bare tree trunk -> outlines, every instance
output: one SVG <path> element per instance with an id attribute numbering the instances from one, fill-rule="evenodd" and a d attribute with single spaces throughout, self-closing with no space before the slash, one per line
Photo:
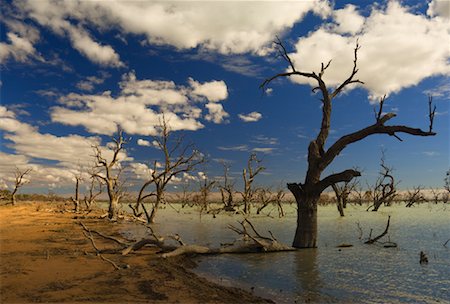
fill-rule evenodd
<path id="1" fill-rule="evenodd" d="M 109 207 L 108 212 L 108 218 L 112 220 L 116 219 L 118 214 L 118 210 L 119 198 L 117 197 L 110 197 Z"/>
<path id="2" fill-rule="evenodd" d="M 320 195 L 321 194 L 314 194 L 308 195 L 304 193 L 297 184 L 288 184 L 288 188 L 293 194 L 296 200 L 297 204 L 297 226 L 292 247 L 298 248 L 317 248 L 317 205 Z"/>
<path id="3" fill-rule="evenodd" d="M 156 215 L 157 211 L 162 200 L 162 195 L 161 193 L 157 193 L 156 197 L 156 201 L 153 207 L 150 215 L 147 220 L 150 224 L 154 223 L 154 219 Z"/>
<path id="4" fill-rule="evenodd" d="M 11 195 L 11 203 L 14 207 L 16 204 L 16 188 Z"/>

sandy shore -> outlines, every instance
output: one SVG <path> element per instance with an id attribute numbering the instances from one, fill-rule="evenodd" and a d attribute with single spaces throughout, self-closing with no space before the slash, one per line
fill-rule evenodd
<path id="1" fill-rule="evenodd" d="M 81 226 L 77 223 L 81 220 L 90 228 L 113 235 L 121 228 L 121 223 L 113 223 L 98 218 L 99 213 L 93 212 L 87 215 L 63 212 L 65 206 L 45 203 L 19 203 L 18 206 L 0 206 L 0 213 L 0 303 L 56 302 L 61 303 L 264 303 L 269 302 L 237 288 L 229 288 L 217 285 L 195 275 L 188 270 L 193 264 L 189 259 L 181 258 L 164 260 L 158 256 L 155 249 L 146 248 L 126 256 L 115 254 L 103 254 L 121 266 L 130 265 L 127 269 L 115 270 L 112 265 L 97 256 L 89 240 L 83 235 Z M 115 248 L 111 242 L 96 238 L 97 246 L 102 249 Z"/>

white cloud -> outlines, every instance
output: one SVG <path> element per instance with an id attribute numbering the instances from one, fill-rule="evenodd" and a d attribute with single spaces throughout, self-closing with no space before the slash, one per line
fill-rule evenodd
<path id="1" fill-rule="evenodd" d="M 385 9 L 373 8 L 372 12 L 365 20 L 357 35 L 341 35 L 339 31 L 343 26 L 334 27 L 329 24 L 323 26 L 305 37 L 299 39 L 295 46 L 298 51 L 290 56 L 298 70 L 309 72 L 319 70 L 321 63 L 332 59 L 331 64 L 324 74 L 324 78 L 328 85 L 337 85 L 347 78 L 351 71 L 353 64 L 353 49 L 358 38 L 361 48 L 358 53 L 358 71 L 357 78 L 364 82 L 364 86 L 369 92 L 372 99 L 387 94 L 397 92 L 404 88 L 416 85 L 422 80 L 430 76 L 450 74 L 450 66 L 449 62 L 450 54 L 448 44 L 444 42 L 450 40 L 450 23 L 440 18 L 431 18 L 413 13 L 395 1 L 390 1 Z M 297 77 L 291 79 L 296 82 L 314 84 L 311 80 Z"/>
<path id="2" fill-rule="evenodd" d="M 121 67 L 125 65 L 120 61 L 119 56 L 110 45 L 102 45 L 94 41 L 87 32 L 81 29 L 77 28 L 73 26 L 67 26 L 66 29 L 72 43 L 73 47 L 85 56 L 95 63 L 104 66 Z"/>
<path id="3" fill-rule="evenodd" d="M 152 135 L 158 134 L 155 127 L 159 126 L 163 112 L 167 122 L 173 131 L 182 130 L 190 130 L 195 131 L 205 126 L 199 121 L 203 110 L 199 107 L 203 105 L 190 98 L 197 87 L 177 85 L 171 81 L 138 80 L 133 72 L 124 75 L 120 86 L 121 90 L 117 97 L 113 97 L 109 91 L 95 95 L 71 93 L 59 99 L 65 107 L 60 106 L 52 108 L 51 115 L 52 121 L 74 126 L 81 125 L 85 127 L 92 133 L 105 134 L 111 134 L 115 132 L 117 123 L 129 134 Z M 209 121 L 221 124 L 228 115 L 220 103 L 210 102 L 203 106 L 210 112 L 204 118 Z M 206 91 L 202 92 L 205 98 L 212 98 L 217 101 L 218 96 Z M 224 83 L 214 80 L 212 86 L 227 87 Z M 202 88 L 208 87 L 208 83 L 202 83 Z M 191 83 L 196 81 L 190 78 Z M 228 94 L 221 93 L 222 97 Z"/>
<path id="4" fill-rule="evenodd" d="M 227 87 L 224 81 L 213 81 L 202 83 L 202 84 L 196 81 L 189 77 L 189 84 L 193 89 L 191 94 L 198 96 L 202 96 L 208 99 L 209 101 L 214 102 L 224 100 L 228 97 L 228 92 Z"/>
<path id="5" fill-rule="evenodd" d="M 350 4 L 341 9 L 337 10 L 333 12 L 334 17 L 337 24 L 334 30 L 339 33 L 346 34 L 344 33 L 355 34 L 360 31 L 364 23 L 364 18 L 356 11 L 356 7 Z"/>
<path id="6" fill-rule="evenodd" d="M 237 146 L 228 146 L 230 147 L 220 146 L 218 148 L 219 150 L 228 151 L 248 151 L 249 149 L 250 148 L 246 145 L 239 145 Z"/>
<path id="7" fill-rule="evenodd" d="M 262 117 L 262 114 L 258 112 L 250 112 L 252 113 L 244 114 L 240 114 L 238 115 L 241 120 L 245 122 L 255 122 L 259 121 Z"/>
<path id="8" fill-rule="evenodd" d="M 209 50 L 217 51 L 224 54 L 251 52 L 261 54 L 267 53 L 273 38 L 303 19 L 306 14 L 311 11 L 323 17 L 328 15 L 331 11 L 328 1 L 322 0 L 270 1 L 266 2 L 252 1 L 201 1 L 197 2 L 185 1 L 78 1 L 25 0 L 16 4 L 25 13 L 43 26 L 49 27 L 56 33 L 62 36 L 66 30 L 73 43 L 73 46 L 92 60 L 100 63 L 104 62 L 117 63 L 117 58 L 113 50 L 108 46 L 102 46 L 92 40 L 84 27 L 94 25 L 103 30 L 114 28 L 124 33 L 144 35 L 149 43 L 171 45 L 179 49 L 189 49 L 199 47 Z"/>
<path id="9" fill-rule="evenodd" d="M 112 159 L 113 152 L 105 146 L 101 146 L 99 137 L 85 137 L 78 135 L 71 134 L 66 136 L 57 136 L 50 134 L 41 134 L 37 128 L 22 122 L 17 119 L 12 111 L 3 106 L 0 106 L 0 130 L 4 131 L 3 140 L 7 147 L 14 150 L 15 154 L 0 153 L 0 171 L 7 175 L 14 171 L 15 166 L 25 167 L 33 169 L 33 176 L 32 180 L 37 180 L 41 183 L 54 183 L 55 181 L 68 182 L 73 178 L 74 171 L 81 166 L 88 168 L 92 167 L 93 159 L 93 145 L 99 146 L 103 156 L 108 160 Z M 119 161 L 130 161 L 133 159 L 127 155 L 125 150 L 119 154 Z M 47 165 L 32 163 L 34 159 L 56 162 L 56 165 Z M 5 175 L 0 174 L 0 178 Z"/>
<path id="10" fill-rule="evenodd" d="M 223 123 L 226 122 L 226 118 L 230 116 L 229 115 L 226 111 L 224 111 L 222 104 L 216 103 L 209 103 L 204 106 L 208 109 L 209 113 L 205 116 L 206 121 L 211 121 L 217 124 Z"/>
<path id="11" fill-rule="evenodd" d="M 43 59 L 37 53 L 37 52 L 33 45 L 33 42 L 28 39 L 11 32 L 7 32 L 7 36 L 9 43 L 0 42 L 0 63 L 7 61 L 10 57 L 14 58 L 17 62 L 27 62 L 30 58 L 34 58 Z"/>
<path id="12" fill-rule="evenodd" d="M 93 40 L 86 28 L 83 27 L 84 19 L 90 19 L 94 20 L 101 17 L 95 3 L 91 3 L 91 5 L 82 5 L 82 1 L 61 1 L 57 2 L 49 0 L 39 1 L 34 1 L 25 1 L 14 3 L 20 12 L 26 14 L 41 25 L 49 28 L 58 35 L 63 36 L 68 36 L 74 48 L 93 62 L 105 66 L 120 67 L 125 65 L 120 60 L 119 56 L 110 45 L 103 45 Z M 108 12 L 102 12 L 105 14 Z"/>
<path id="13" fill-rule="evenodd" d="M 151 146 L 151 143 L 149 141 L 142 139 L 138 139 L 137 142 L 138 145 L 141 146 Z"/>
<path id="14" fill-rule="evenodd" d="M 253 148 L 252 151 L 255 152 L 267 154 L 273 153 L 272 152 L 277 149 L 276 148 L 268 147 L 255 147 L 257 148 Z"/>
<path id="15" fill-rule="evenodd" d="M 434 0 L 429 3 L 429 4 L 427 12 L 428 15 L 433 17 L 435 16 L 439 16 L 445 18 L 450 19 L 450 1 L 446 0 Z"/>
<path id="16" fill-rule="evenodd" d="M 89 92 L 94 90 L 95 86 L 103 83 L 109 75 L 110 74 L 104 73 L 103 72 L 102 77 L 93 76 L 89 76 L 84 80 L 79 81 L 76 85 L 76 87 L 80 89 L 80 90 L 89 91 Z"/>

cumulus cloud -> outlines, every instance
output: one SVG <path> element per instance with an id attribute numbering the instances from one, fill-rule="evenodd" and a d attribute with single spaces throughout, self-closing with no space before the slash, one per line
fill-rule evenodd
<path id="1" fill-rule="evenodd" d="M 429 3 L 429 4 L 427 12 L 428 15 L 433 17 L 435 16 L 439 16 L 448 19 L 450 19 L 450 1 L 446 0 L 434 0 Z"/>
<path id="2" fill-rule="evenodd" d="M 73 47 L 83 55 L 93 62 L 104 66 L 119 67 L 124 66 L 118 55 L 110 45 L 103 45 L 95 41 L 87 30 L 81 24 L 87 19 L 91 18 L 95 19 L 101 17 L 97 11 L 95 3 L 91 5 L 82 5 L 83 1 L 58 1 L 46 0 L 44 1 L 23 1 L 15 3 L 17 9 L 26 16 L 33 19 L 42 26 L 49 28 L 58 35 L 68 37 Z"/>
<path id="3" fill-rule="evenodd" d="M 209 92 L 209 82 L 200 84 L 191 78 L 189 83 L 198 83 L 197 87 L 177 85 L 173 81 L 138 80 L 133 72 L 124 75 L 119 85 L 121 90 L 115 98 L 110 91 L 95 95 L 89 94 L 78 94 L 72 93 L 60 98 L 60 102 L 64 105 L 52 108 L 51 115 L 52 121 L 74 126 L 83 125 L 89 132 L 100 134 L 114 134 L 118 123 L 128 134 L 155 135 L 162 119 L 162 114 L 173 131 L 182 130 L 190 130 L 195 131 L 205 126 L 199 121 L 202 111 L 201 106 L 192 95 L 203 94 L 205 99 L 212 98 L 215 102 L 209 102 L 204 107 L 210 112 L 205 116 L 205 120 L 221 124 L 228 115 L 221 104 L 217 103 L 218 93 Z M 224 83 L 217 81 L 212 81 L 211 87 L 227 88 Z M 221 98 L 227 96 L 227 92 L 221 92 Z M 192 93 L 200 88 L 201 93 Z"/>
<path id="4" fill-rule="evenodd" d="M 34 45 L 40 40 L 40 32 L 34 27 L 19 20 L 7 17 L 2 20 L 6 25 L 9 31 L 5 34 L 7 38 L 6 42 L 0 42 L 0 63 L 3 63 L 12 58 L 16 61 L 24 63 L 34 59 L 41 61 L 43 61 L 42 56 L 37 51 Z"/>
<path id="5" fill-rule="evenodd" d="M 189 83 L 192 88 L 191 94 L 195 96 L 200 96 L 204 97 L 210 101 L 213 102 L 224 100 L 228 97 L 228 92 L 227 87 L 224 81 L 212 81 L 204 83 L 200 83 L 196 81 L 189 77 Z"/>
<path id="6" fill-rule="evenodd" d="M 97 137 L 85 137 L 73 134 L 65 136 L 57 136 L 47 133 L 40 133 L 37 128 L 26 123 L 21 122 L 12 111 L 3 106 L 0 106 L 0 128 L 4 133 L 3 138 L 6 146 L 15 151 L 15 154 L 8 154 L 4 153 L 0 155 L 0 171 L 9 172 L 16 166 L 31 168 L 33 169 L 33 175 L 43 182 L 47 181 L 53 183 L 59 179 L 67 181 L 69 177 L 73 178 L 74 171 L 80 166 L 91 167 L 93 162 L 93 145 L 98 146 L 101 151 L 103 156 L 108 160 L 112 159 L 113 152 L 106 147 L 101 145 L 101 140 Z M 124 151 L 119 154 L 119 161 L 131 161 L 132 159 Z M 55 162 L 57 165 L 49 165 L 37 164 L 35 160 L 43 160 Z M 9 169 L 2 170 L 3 167 Z"/>
<path id="7" fill-rule="evenodd" d="M 374 7 L 369 17 L 359 16 L 354 7 L 348 6 L 342 11 L 335 13 L 336 24 L 327 24 L 310 33 L 307 37 L 301 37 L 295 45 L 296 51 L 290 55 L 297 69 L 308 72 L 319 70 L 322 62 L 332 61 L 324 76 L 325 81 L 330 85 L 337 85 L 347 78 L 352 69 L 353 51 L 357 38 L 362 46 L 358 53 L 358 65 L 359 71 L 356 77 L 366 83 L 362 86 L 368 90 L 372 99 L 377 98 L 382 95 L 397 92 L 404 88 L 416 85 L 425 78 L 437 75 L 450 75 L 450 70 L 448 41 L 450 37 L 450 22 L 441 18 L 429 18 L 423 15 L 413 13 L 409 9 L 395 1 L 391 1 L 383 8 Z M 291 79 L 296 82 L 316 85 L 306 78 L 295 77 Z M 353 16 L 346 23 L 342 20 L 343 16 Z M 363 18 L 365 23 L 359 22 Z"/>
<path id="8" fill-rule="evenodd" d="M 209 113 L 205 115 L 205 119 L 208 121 L 212 121 L 217 124 L 223 123 L 226 122 L 226 118 L 230 116 L 229 115 L 228 113 L 224 111 L 222 104 L 214 103 L 209 103 L 204 106 L 208 109 Z"/>
<path id="9" fill-rule="evenodd" d="M 331 13 L 331 8 L 327 0 L 308 0 L 259 2 L 247 1 L 201 1 L 197 2 L 173 1 L 81 1 L 24 0 L 15 5 L 43 26 L 49 27 L 59 35 L 67 34 L 71 40 L 74 47 L 94 62 L 105 63 L 115 66 L 120 65 L 120 61 L 110 46 L 103 46 L 93 41 L 86 29 L 89 24 L 104 30 L 114 28 L 125 34 L 144 35 L 148 43 L 170 45 L 180 49 L 189 49 L 198 47 L 219 52 L 224 54 L 249 52 L 261 54 L 267 54 L 273 38 L 303 19 L 306 14 L 311 11 L 323 17 Z"/>
<path id="10" fill-rule="evenodd" d="M 255 122 L 259 121 L 262 117 L 262 114 L 258 112 L 250 112 L 252 113 L 244 114 L 240 114 L 238 115 L 241 120 L 245 122 Z"/>
<path id="11" fill-rule="evenodd" d="M 81 90 L 90 92 L 94 90 L 95 86 L 103 83 L 109 75 L 110 74 L 104 73 L 102 73 L 101 77 L 94 76 L 90 76 L 86 77 L 86 79 L 79 81 L 75 86 Z"/>
<path id="12" fill-rule="evenodd" d="M 138 139 L 137 142 L 138 145 L 141 146 L 151 146 L 151 143 L 149 141 L 142 139 Z"/>

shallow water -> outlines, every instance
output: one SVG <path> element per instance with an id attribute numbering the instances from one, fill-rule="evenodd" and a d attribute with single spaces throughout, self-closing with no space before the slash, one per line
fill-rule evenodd
<path id="1" fill-rule="evenodd" d="M 339 216 L 335 206 L 319 207 L 319 235 L 318 248 L 282 253 L 207 256 L 198 258 L 199 264 L 196 273 L 226 285 L 239 286 L 274 300 L 278 303 L 289 303 L 309 301 L 314 302 L 349 303 L 450 303 L 450 243 L 444 248 L 443 243 L 450 238 L 450 206 L 429 204 L 423 204 L 412 208 L 406 208 L 402 205 L 383 207 L 377 212 L 366 212 L 364 207 L 348 206 L 345 217 Z M 179 213 L 168 207 L 157 214 L 156 232 L 162 235 L 176 233 L 180 234 L 185 242 L 214 246 L 235 240 L 236 236 L 231 230 L 227 229 L 227 224 L 236 224 L 242 217 L 238 215 L 219 214 L 216 219 L 209 215 L 200 216 L 195 209 L 184 209 Z M 279 241 L 291 244 L 296 224 L 295 208 L 287 207 L 288 215 L 281 219 L 264 216 L 255 216 L 250 219 L 262 235 L 270 229 Z M 391 218 L 389 233 L 381 241 L 389 240 L 398 243 L 398 248 L 385 248 L 380 245 L 365 245 L 364 241 L 372 228 L 374 237 L 384 231 L 389 214 Z M 419 251 L 423 251 L 428 255 L 429 265 L 419 265 Z M 335 248 L 341 243 L 352 244 L 351 248 Z M 132 234 L 145 234 L 137 228 Z M 361 232 L 357 224 L 362 228 L 363 237 L 359 239 Z"/>

